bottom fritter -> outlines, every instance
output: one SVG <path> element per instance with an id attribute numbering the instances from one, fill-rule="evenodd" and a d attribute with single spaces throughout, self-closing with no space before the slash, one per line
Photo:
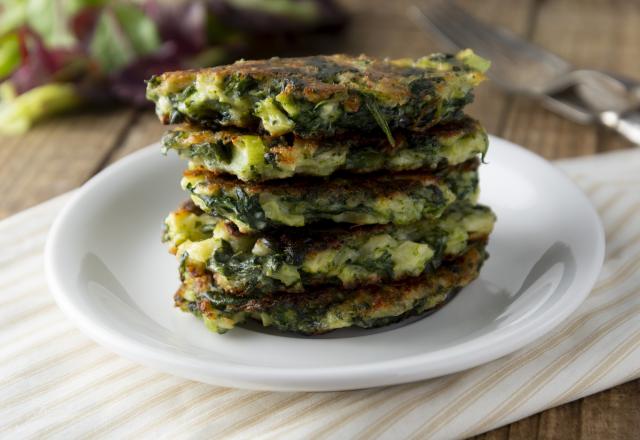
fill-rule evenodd
<path id="1" fill-rule="evenodd" d="M 365 287 L 349 291 L 334 286 L 303 293 L 276 293 L 259 296 L 240 296 L 227 294 L 217 289 L 210 274 L 206 272 L 199 274 L 187 273 L 182 285 L 175 295 L 176 306 L 201 318 L 209 329 L 218 333 L 224 333 L 248 319 L 258 320 L 265 326 L 272 326 L 280 330 L 312 335 L 325 333 L 336 329 L 354 326 L 365 328 L 379 327 L 431 311 L 443 305 L 462 288 L 477 278 L 481 267 L 487 257 L 484 240 L 472 244 L 464 254 L 444 264 L 431 273 L 405 281 Z"/>

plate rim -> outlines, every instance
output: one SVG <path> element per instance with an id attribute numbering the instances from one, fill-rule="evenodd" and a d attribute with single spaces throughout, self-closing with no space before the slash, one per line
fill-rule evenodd
<path id="1" fill-rule="evenodd" d="M 388 360 L 357 364 L 323 367 L 288 367 L 260 366 L 222 361 L 215 362 L 184 356 L 175 356 L 170 350 L 150 346 L 139 340 L 128 337 L 118 329 L 96 323 L 86 316 L 66 291 L 63 270 L 58 266 L 61 236 L 68 218 L 75 213 L 85 197 L 116 173 L 123 172 L 133 163 L 152 154 L 159 154 L 158 143 L 152 144 L 119 160 L 91 178 L 77 190 L 56 217 L 49 231 L 44 252 L 45 273 L 49 289 L 61 310 L 80 330 L 101 345 L 131 360 L 171 374 L 209 383 L 252 389 L 316 391 L 343 390 L 406 383 L 435 377 L 468 369 L 502 357 L 527 345 L 549 332 L 575 311 L 589 295 L 599 276 L 605 257 L 605 236 L 601 220 L 590 200 L 570 178 L 546 159 L 510 141 L 490 135 L 490 142 L 499 143 L 509 150 L 514 150 L 545 167 L 572 188 L 589 213 L 589 222 L 595 226 L 597 236 L 592 238 L 595 251 L 585 276 L 574 281 L 578 286 L 573 295 L 565 294 L 543 314 L 533 316 L 517 326 L 502 328 L 499 332 L 489 333 L 458 345 L 424 353 Z"/>

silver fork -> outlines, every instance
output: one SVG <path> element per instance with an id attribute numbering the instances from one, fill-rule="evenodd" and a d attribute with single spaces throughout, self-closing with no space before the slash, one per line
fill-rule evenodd
<path id="1" fill-rule="evenodd" d="M 600 123 L 617 131 L 636 144 L 640 144 L 640 114 L 637 110 L 640 106 L 640 85 L 636 82 L 617 75 L 595 70 L 577 69 L 564 59 L 503 29 L 495 28 L 483 23 L 449 0 L 430 0 L 423 3 L 424 7 L 412 6 L 407 13 L 416 23 L 438 36 L 448 50 L 457 50 L 468 47 L 492 62 L 488 75 L 497 85 L 509 93 L 526 95 L 539 99 L 544 106 L 579 123 Z"/>

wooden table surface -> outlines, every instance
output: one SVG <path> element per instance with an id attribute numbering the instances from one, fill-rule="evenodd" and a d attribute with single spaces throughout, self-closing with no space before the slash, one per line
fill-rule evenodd
<path id="1" fill-rule="evenodd" d="M 164 130 L 151 111 L 117 109 L 71 115 L 41 124 L 24 136 L 3 138 L 0 147 L 0 219 L 76 187 L 108 165 L 128 154 L 159 139 Z M 470 0 L 462 2 L 466 8 L 488 22 L 505 27 L 550 49 L 579 66 L 608 69 L 640 79 L 640 2 L 621 0 Z M 631 147 L 624 139 L 601 128 L 577 125 L 548 112 L 531 100 L 506 96 L 489 83 L 478 89 L 476 100 L 468 111 L 483 122 L 489 132 L 525 146 L 549 159 L 578 156 Z M 609 390 L 541 413 L 478 437 L 490 439 L 630 439 L 640 437 L 640 379 Z M 307 52 L 344 52 L 396 57 L 418 56 L 438 50 L 438 45 L 405 17 L 405 11 L 411 0 L 345 0 L 344 4 L 353 15 L 352 23 L 342 36 L 307 39 L 305 43 Z"/>

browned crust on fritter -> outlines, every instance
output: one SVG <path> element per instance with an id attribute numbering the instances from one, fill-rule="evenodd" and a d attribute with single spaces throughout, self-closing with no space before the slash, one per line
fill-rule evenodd
<path id="1" fill-rule="evenodd" d="M 283 230 L 261 231 L 260 236 L 268 242 L 277 243 L 280 247 L 290 249 L 294 252 L 298 249 L 304 249 L 306 253 L 310 255 L 323 250 L 340 248 L 347 239 L 355 240 L 359 236 L 365 236 L 393 231 L 396 227 L 390 224 L 352 225 L 347 227 L 330 222 L 317 223 L 311 228 L 287 228 Z M 237 237 L 244 235 L 235 224 L 229 221 L 224 221 L 224 226 L 230 235 Z M 193 203 L 188 203 L 188 207 L 183 206 L 177 211 L 184 210 L 199 215 L 204 212 Z M 485 240 L 487 236 L 477 233 L 469 233 L 469 240 Z"/>
<path id="2" fill-rule="evenodd" d="M 385 172 L 378 172 L 367 174 L 346 175 L 338 172 L 330 177 L 295 176 L 288 179 L 263 182 L 243 182 L 232 176 L 216 173 L 201 167 L 186 170 L 183 176 L 202 178 L 207 184 L 228 191 L 233 191 L 236 187 L 240 187 L 248 194 L 258 194 L 263 192 L 284 193 L 291 195 L 302 195 L 312 190 L 316 192 L 320 189 L 327 194 L 335 193 L 342 194 L 349 192 L 371 192 L 381 196 L 392 195 L 401 192 L 405 192 L 410 188 L 420 187 L 442 183 L 443 174 L 458 171 L 475 171 L 479 165 L 479 160 L 475 158 L 461 164 L 435 173 L 431 170 L 416 170 L 391 173 Z"/>
<path id="3" fill-rule="evenodd" d="M 445 262 L 433 272 L 403 280 L 390 282 L 385 284 L 364 286 L 347 291 L 336 287 L 318 287 L 301 293 L 279 292 L 248 298 L 245 302 L 240 302 L 235 311 L 252 312 L 267 311 L 276 304 L 286 304 L 293 308 L 298 307 L 302 308 L 326 305 L 336 301 L 336 292 L 340 290 L 351 299 L 358 301 L 359 297 L 366 298 L 368 303 L 373 303 L 375 310 L 389 307 L 413 290 L 420 289 L 449 289 L 459 286 L 466 286 L 477 277 L 479 268 L 486 258 L 484 251 L 485 241 L 477 241 L 463 254 L 456 258 Z M 190 288 L 199 294 L 204 294 L 215 284 L 210 273 L 199 275 L 193 274 L 189 282 Z M 185 287 L 183 284 L 175 294 L 176 303 L 184 301 L 182 297 Z M 201 310 L 205 311 L 210 305 L 209 300 L 199 301 Z M 238 296 L 243 296 L 241 292 Z"/>
<path id="4" fill-rule="evenodd" d="M 383 60 L 361 55 L 355 58 L 344 54 L 292 58 L 274 58 L 263 60 L 238 61 L 232 64 L 195 70 L 168 72 L 158 75 L 161 81 L 170 81 L 176 87 L 184 88 L 193 82 L 199 73 L 209 76 L 227 77 L 233 75 L 240 77 L 249 77 L 258 81 L 275 80 L 286 80 L 284 94 L 301 95 L 309 102 L 316 103 L 337 96 L 347 97 L 351 89 L 348 85 L 332 82 L 326 78 L 336 73 L 346 74 L 350 72 L 357 76 L 362 85 L 375 89 L 384 89 L 387 96 L 401 106 L 410 98 L 411 92 L 406 77 L 413 74 L 420 75 L 424 73 L 424 69 L 397 66 Z M 362 104 L 358 96 L 350 96 L 348 106 L 355 112 Z M 356 67 L 354 62 L 366 64 L 361 68 Z"/>
<path id="5" fill-rule="evenodd" d="M 234 143 L 239 136 L 253 135 L 259 136 L 270 151 L 280 155 L 280 161 L 286 163 L 287 159 L 294 160 L 289 154 L 294 145 L 307 145 L 320 150 L 338 144 L 346 142 L 355 142 L 355 149 L 359 146 L 374 147 L 381 152 L 390 152 L 407 147 L 407 138 L 410 134 L 404 130 L 396 130 L 393 134 L 395 145 L 390 144 L 384 133 L 377 134 L 363 133 L 338 134 L 330 138 L 302 138 L 293 134 L 285 136 L 272 136 L 235 128 L 226 128 L 218 130 L 209 130 L 191 123 L 182 123 L 167 133 L 178 132 L 185 133 L 187 137 L 183 139 L 182 143 L 192 145 L 215 141 L 226 143 Z M 457 136 L 463 133 L 481 129 L 480 123 L 469 117 L 465 117 L 459 120 L 440 124 L 428 130 L 424 135 L 430 135 L 440 138 L 447 138 Z"/>
<path id="6" fill-rule="evenodd" d="M 194 203 L 192 199 L 188 199 L 182 202 L 181 202 L 178 208 L 175 212 L 177 214 L 181 212 L 185 212 L 190 213 L 197 215 L 201 215 L 205 213 Z"/>

